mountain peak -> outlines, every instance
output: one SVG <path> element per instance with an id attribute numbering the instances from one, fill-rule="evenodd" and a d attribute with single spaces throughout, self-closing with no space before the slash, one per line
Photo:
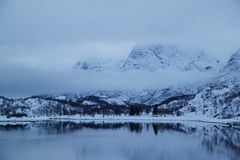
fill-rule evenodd
<path id="1" fill-rule="evenodd" d="M 183 71 L 188 71 L 193 70 L 204 71 L 208 70 L 217 69 L 220 67 L 220 62 L 208 56 L 207 55 L 205 51 L 201 49 L 198 49 L 186 48 L 174 45 L 162 44 L 153 44 L 149 45 L 138 45 L 134 46 L 128 57 L 125 62 L 123 68 L 124 70 L 139 69 L 151 71 L 154 71 L 160 69 L 177 69 Z"/>

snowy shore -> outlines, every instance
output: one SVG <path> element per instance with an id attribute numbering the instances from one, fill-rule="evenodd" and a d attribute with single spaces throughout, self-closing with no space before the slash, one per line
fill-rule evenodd
<path id="1" fill-rule="evenodd" d="M 33 117 L 13 118 L 8 118 L 4 116 L 0 116 L 0 123 L 13 122 L 32 122 L 47 121 L 51 120 L 64 121 L 96 121 L 117 122 L 146 122 L 150 123 L 155 122 L 177 122 L 181 123 L 186 122 L 196 122 L 213 123 L 228 124 L 232 125 L 236 124 L 240 124 L 240 117 L 235 118 L 231 119 L 223 119 L 211 118 L 203 116 L 153 116 L 149 115 L 133 116 L 106 116 L 98 115 L 92 116 L 86 115 L 88 116 L 73 115 L 75 116 L 61 116 L 43 117 L 45 116 L 39 117 Z"/>

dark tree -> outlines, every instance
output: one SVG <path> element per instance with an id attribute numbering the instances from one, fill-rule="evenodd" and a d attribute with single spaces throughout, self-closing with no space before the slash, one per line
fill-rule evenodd
<path id="1" fill-rule="evenodd" d="M 156 106 L 154 106 L 153 111 L 153 115 L 158 115 L 159 113 L 158 107 Z"/>
<path id="2" fill-rule="evenodd" d="M 140 115 L 140 114 L 142 111 L 141 107 L 137 105 L 131 105 L 130 108 L 129 115 L 131 116 L 136 115 Z"/>

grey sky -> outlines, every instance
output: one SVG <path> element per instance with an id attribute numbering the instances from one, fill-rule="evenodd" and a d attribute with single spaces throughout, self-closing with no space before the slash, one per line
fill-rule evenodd
<path id="1" fill-rule="evenodd" d="M 174 43 L 193 46 L 206 49 L 215 56 L 219 58 L 227 58 L 232 52 L 240 47 L 240 0 L 117 0 L 29 0 L 0 0 L 0 71 L 1 75 L 0 86 L 0 95 L 21 95 L 22 90 L 26 89 L 26 94 L 41 93 L 36 91 L 52 85 L 43 85 L 42 87 L 32 80 L 32 71 L 35 76 L 40 75 L 38 79 L 44 78 L 44 82 L 52 83 L 53 79 L 48 78 L 47 73 L 57 72 L 61 72 L 65 73 L 65 70 L 70 69 L 77 60 L 89 57 L 118 57 L 125 58 L 130 51 L 132 46 L 137 43 Z M 30 84 L 20 88 L 20 79 L 28 79 Z M 67 79 L 64 83 L 68 83 Z"/>

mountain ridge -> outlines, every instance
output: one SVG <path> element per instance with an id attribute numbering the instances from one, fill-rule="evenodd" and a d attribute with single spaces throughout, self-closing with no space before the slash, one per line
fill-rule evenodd
<path id="1" fill-rule="evenodd" d="M 88 71 L 95 71 L 99 72 L 104 71 L 118 71 L 123 72 L 131 70 L 141 70 L 146 71 L 153 72 L 160 69 L 175 69 L 179 71 L 188 71 L 195 70 L 203 72 L 211 70 L 218 70 L 222 65 L 220 61 L 212 57 L 208 56 L 205 51 L 201 49 L 189 48 L 174 45 L 158 44 L 151 44 L 147 45 L 135 45 L 132 49 L 128 56 L 125 60 L 104 60 L 106 61 L 94 60 L 78 61 L 74 68 L 79 70 Z"/>

